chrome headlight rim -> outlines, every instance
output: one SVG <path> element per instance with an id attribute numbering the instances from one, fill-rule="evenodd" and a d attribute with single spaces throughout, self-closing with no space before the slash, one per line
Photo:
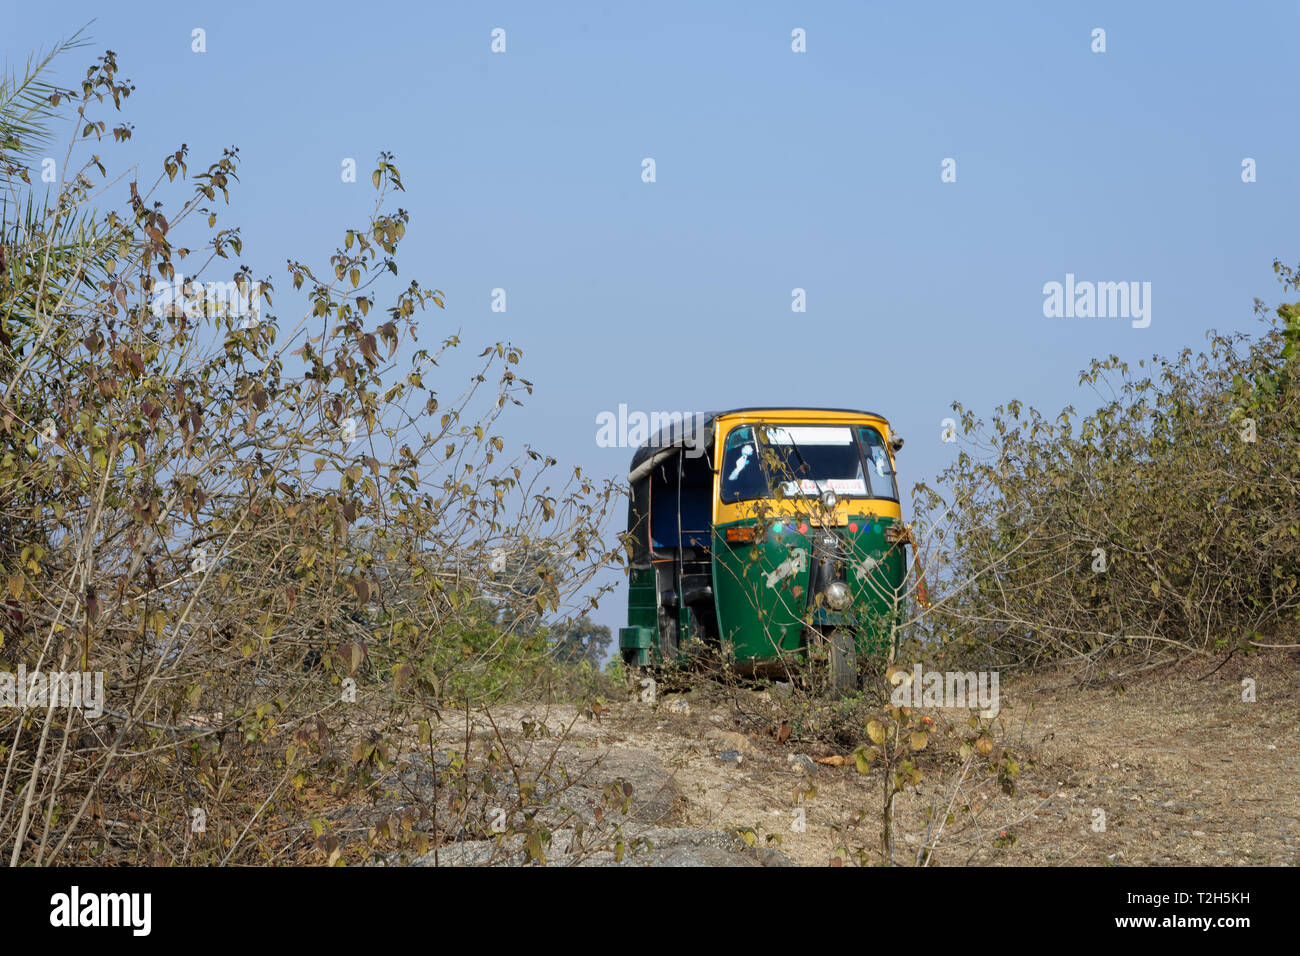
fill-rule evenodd
<path id="1" fill-rule="evenodd" d="M 852 603 L 852 592 L 845 581 L 832 581 L 826 587 L 823 593 L 824 600 L 829 607 L 838 611 L 846 609 Z"/>

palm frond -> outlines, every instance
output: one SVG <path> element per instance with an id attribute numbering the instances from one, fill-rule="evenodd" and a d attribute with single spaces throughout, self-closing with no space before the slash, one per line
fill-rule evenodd
<path id="1" fill-rule="evenodd" d="M 50 102 L 50 96 L 63 90 L 48 78 L 49 68 L 56 58 L 73 49 L 86 46 L 90 41 L 83 35 L 86 28 L 82 27 L 70 37 L 61 41 L 47 54 L 32 54 L 21 72 L 11 72 L 7 65 L 0 75 L 0 160 L 12 163 L 28 162 L 50 141 L 51 135 L 48 125 L 58 110 Z"/>

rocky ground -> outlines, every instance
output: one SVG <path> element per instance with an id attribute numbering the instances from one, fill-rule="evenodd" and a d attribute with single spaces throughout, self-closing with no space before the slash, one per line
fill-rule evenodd
<path id="1" fill-rule="evenodd" d="M 1021 770 L 1014 786 L 962 761 L 938 736 L 919 761 L 924 778 L 896 798 L 893 862 L 913 866 L 931 846 L 930 865 L 1300 865 L 1300 653 L 1273 651 L 1234 659 L 1207 676 L 1220 661 L 1195 660 L 1095 686 L 1083 686 L 1064 672 L 1003 681 L 994 755 L 1013 754 Z M 552 806 L 538 815 L 549 835 L 541 849 L 548 865 L 867 865 L 887 860 L 881 839 L 884 777 L 879 767 L 861 775 L 851 758 L 838 767 L 817 760 L 851 754 L 852 747 L 779 732 L 780 690 L 723 688 L 703 682 L 683 693 L 612 703 L 596 714 L 568 706 L 519 705 L 472 718 L 468 736 L 472 753 L 510 755 L 510 778 L 533 790 L 532 803 Z M 387 864 L 444 865 L 523 863 L 530 857 L 517 812 L 503 835 L 480 834 L 423 854 L 393 852 Z M 404 793 L 424 800 L 431 780 L 428 758 L 410 756 L 400 763 L 388 812 Z M 439 747 L 462 748 L 466 735 L 463 714 L 435 729 Z M 517 797 L 517 789 L 500 795 L 503 804 Z M 1242 700 L 1252 680 L 1255 700 Z"/>

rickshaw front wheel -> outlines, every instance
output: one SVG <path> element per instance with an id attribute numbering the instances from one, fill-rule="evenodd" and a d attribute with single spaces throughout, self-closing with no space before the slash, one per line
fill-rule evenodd
<path id="1" fill-rule="evenodd" d="M 856 645 L 853 632 L 843 629 L 834 629 L 826 636 L 828 667 L 829 690 L 835 696 L 843 696 L 851 693 L 857 689 L 858 675 Z"/>

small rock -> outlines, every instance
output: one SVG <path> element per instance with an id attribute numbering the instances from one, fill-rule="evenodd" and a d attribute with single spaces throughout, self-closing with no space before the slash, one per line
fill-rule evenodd
<path id="1" fill-rule="evenodd" d="M 787 762 L 795 773 L 810 775 L 815 771 L 816 765 L 812 758 L 805 754 L 798 754 L 792 753 L 787 756 Z"/>
<path id="2" fill-rule="evenodd" d="M 738 765 L 742 763 L 743 759 L 743 755 L 737 750 L 733 749 L 725 751 L 718 755 L 718 759 L 725 763 Z"/>
<path id="3" fill-rule="evenodd" d="M 689 704 L 684 698 L 678 697 L 672 697 L 665 704 L 665 709 L 670 713 L 684 715 L 689 715 L 691 711 Z"/>
<path id="4" fill-rule="evenodd" d="M 1276 750 L 1278 749 L 1276 745 L 1274 744 L 1268 744 L 1267 747 L 1268 750 Z"/>
<path id="5" fill-rule="evenodd" d="M 796 865 L 793 861 L 783 854 L 776 850 L 764 847 L 760 847 L 755 850 L 755 857 L 763 867 L 791 867 Z"/>
<path id="6" fill-rule="evenodd" d="M 717 744 L 720 749 L 735 750 L 745 753 L 752 753 L 756 750 L 752 741 L 743 734 L 714 728 L 707 732 L 706 737 Z"/>

